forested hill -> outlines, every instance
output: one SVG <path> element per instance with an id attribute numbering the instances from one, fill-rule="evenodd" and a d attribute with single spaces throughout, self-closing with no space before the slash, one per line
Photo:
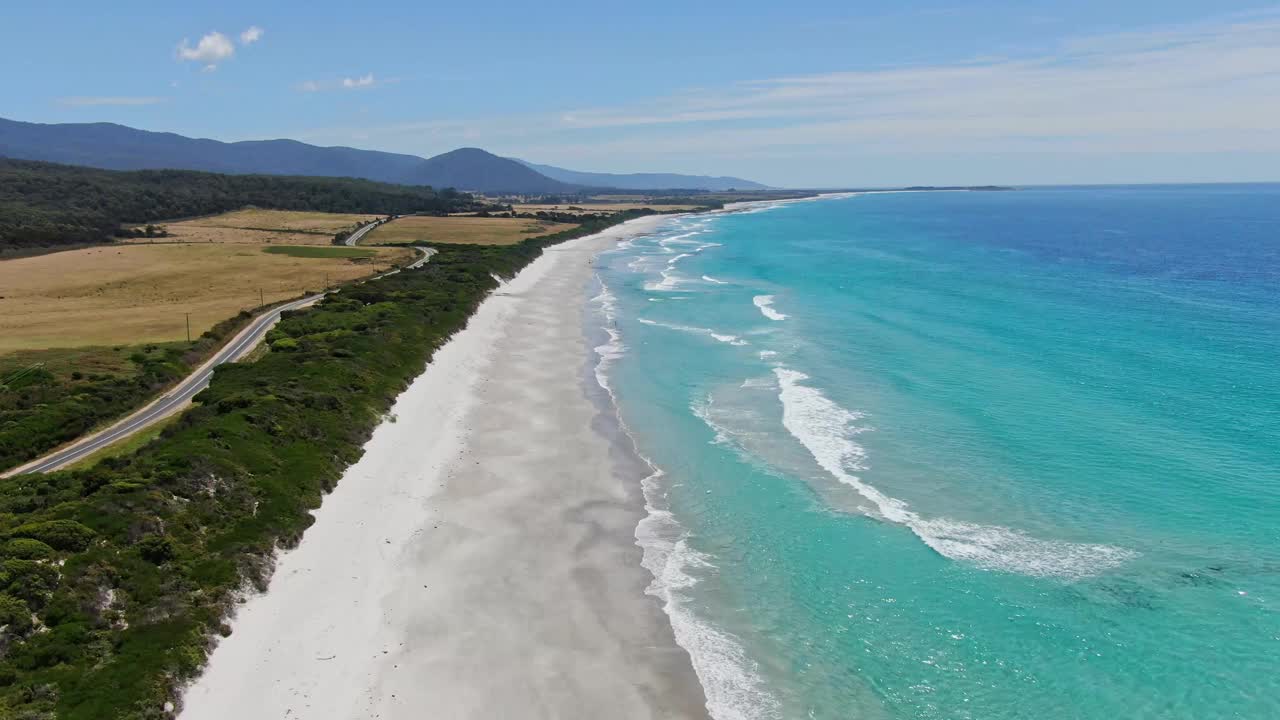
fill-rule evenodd
<path id="1" fill-rule="evenodd" d="M 44 247 L 108 241 L 122 225 L 222 212 L 249 206 L 278 209 L 389 214 L 466 211 L 476 203 L 471 196 L 451 190 L 436 191 L 426 186 L 401 186 L 347 178 L 303 177 L 268 175 L 229 175 L 177 170 L 114 171 L 0 158 L 0 252 L 17 248 Z"/>
<path id="2" fill-rule="evenodd" d="M 399 184 L 457 188 L 461 190 L 497 193 L 567 193 L 575 187 L 542 175 L 521 164 L 475 148 L 465 148 L 426 159 L 417 156 L 343 147 L 323 147 L 285 139 L 231 142 L 186 137 L 172 133 L 146 131 L 110 123 L 41 124 L 0 119 L 0 157 L 70 164 L 113 170 L 181 169 L 230 174 L 243 174 L 348 177 Z"/>

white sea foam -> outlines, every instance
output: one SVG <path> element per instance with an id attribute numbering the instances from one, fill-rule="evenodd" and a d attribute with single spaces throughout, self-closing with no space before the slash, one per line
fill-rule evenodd
<path id="1" fill-rule="evenodd" d="M 602 290 L 591 300 L 598 304 L 605 321 L 604 329 L 610 338 L 608 342 L 592 348 L 600 358 L 595 367 L 594 374 L 598 384 L 612 396 L 613 390 L 609 384 L 607 372 L 614 361 L 625 353 L 626 348 L 615 325 L 617 309 L 616 297 L 597 274 L 596 279 L 600 284 Z"/>
<path id="2" fill-rule="evenodd" d="M 649 570 L 654 579 L 646 589 L 646 593 L 659 599 L 671 622 L 677 643 L 688 652 L 707 699 L 707 709 L 713 720 L 770 720 L 781 717 L 777 701 L 763 686 L 757 663 L 749 657 L 737 638 L 700 619 L 690 606 L 688 590 L 698 583 L 692 572 L 714 568 L 709 557 L 691 548 L 685 530 L 665 507 L 665 495 L 659 482 L 664 473 L 655 467 L 654 472 L 642 482 L 647 516 L 638 523 L 635 536 L 642 551 L 642 566 Z"/>
<path id="3" fill-rule="evenodd" d="M 667 265 L 670 266 L 674 265 L 680 260 L 688 257 L 692 257 L 692 253 L 681 253 L 671 258 L 667 261 Z"/>
<path id="4" fill-rule="evenodd" d="M 761 350 L 758 355 L 762 359 L 769 359 L 777 356 L 779 352 L 771 350 Z"/>
<path id="5" fill-rule="evenodd" d="M 667 253 L 674 253 L 677 251 L 669 246 L 671 245 L 692 244 L 701 244 L 700 241 L 692 241 L 688 239 L 704 233 L 706 231 L 700 230 L 693 230 L 688 232 L 667 237 L 660 239 L 657 244 Z"/>
<path id="6" fill-rule="evenodd" d="M 748 344 L 748 342 L 734 335 L 718 333 L 712 329 L 659 322 L 644 318 L 638 320 L 643 324 L 694 334 L 708 336 L 720 342 L 738 346 L 743 346 Z"/>
<path id="7" fill-rule="evenodd" d="M 671 292 L 677 290 L 682 278 L 668 267 L 660 272 L 661 281 L 653 282 L 649 282 L 645 283 L 644 287 L 646 291 L 655 292 Z"/>
<path id="8" fill-rule="evenodd" d="M 702 277 L 703 280 L 711 283 L 716 284 L 722 285 L 729 284 L 727 281 L 723 281 L 709 276 L 704 274 Z"/>
<path id="9" fill-rule="evenodd" d="M 775 310 L 772 306 L 774 299 L 774 295 L 758 295 L 753 298 L 753 303 L 761 312 L 765 317 L 771 320 L 778 321 L 786 320 L 788 316 Z"/>
<path id="10" fill-rule="evenodd" d="M 1008 571 L 1034 576 L 1074 579 L 1091 576 L 1114 567 L 1136 556 L 1132 551 L 1112 546 L 1041 540 L 1015 529 L 940 518 L 927 518 L 910 509 L 906 502 L 887 495 L 864 481 L 856 474 L 866 470 L 866 451 L 854 439 L 869 428 L 856 424 L 863 416 L 840 406 L 812 387 L 802 384 L 809 376 L 783 367 L 774 367 L 778 380 L 785 428 L 804 446 L 823 469 L 837 480 L 851 487 L 874 505 L 875 514 L 888 521 L 906 526 L 930 547 L 945 557 L 968 562 L 985 569 Z"/>
<path id="11" fill-rule="evenodd" d="M 666 496 L 661 483 L 664 472 L 640 452 L 634 437 L 618 412 L 615 395 L 609 382 L 608 371 L 612 363 L 625 349 L 614 325 L 616 317 L 616 298 L 601 280 L 602 290 L 594 299 L 601 309 L 611 341 L 594 349 L 599 357 L 595 370 L 596 380 L 611 398 L 619 427 L 631 441 L 633 449 L 652 471 L 641 483 L 646 515 L 637 525 L 635 533 L 636 543 L 642 550 L 642 565 L 654 577 L 645 592 L 659 600 L 671 623 L 676 642 L 689 653 L 692 665 L 706 696 L 708 713 L 715 720 L 774 720 L 781 717 L 776 699 L 764 688 L 757 663 L 749 657 L 737 638 L 698 617 L 691 606 L 690 589 L 698 583 L 695 572 L 715 570 L 710 557 L 691 548 L 688 535 L 666 506 Z"/>

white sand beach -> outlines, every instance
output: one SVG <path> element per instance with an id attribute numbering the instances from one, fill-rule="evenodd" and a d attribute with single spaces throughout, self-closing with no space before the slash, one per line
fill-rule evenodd
<path id="1" fill-rule="evenodd" d="M 651 577 L 642 567 L 634 533 L 643 512 L 637 469 L 630 466 L 585 389 L 590 350 L 582 318 L 594 253 L 661 220 L 646 218 L 552 248 L 490 298 L 403 395 L 324 505 L 298 547 L 281 555 L 268 591 L 245 601 L 200 678 L 185 692 L 182 720 L 318 720 L 456 718 L 706 718 L 704 694 L 657 601 L 643 592 Z"/>

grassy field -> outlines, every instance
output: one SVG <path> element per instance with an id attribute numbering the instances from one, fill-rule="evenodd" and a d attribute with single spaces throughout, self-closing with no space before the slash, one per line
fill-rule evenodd
<path id="1" fill-rule="evenodd" d="M 616 203 L 601 202 L 597 203 L 576 203 L 555 205 L 537 204 L 520 204 L 512 206 L 516 213 L 535 213 L 540 211 L 577 214 L 594 213 L 615 213 L 647 208 L 656 210 L 660 212 L 694 210 L 701 206 L 693 205 L 669 205 L 647 204 L 643 202 L 620 202 Z"/>
<path id="2" fill-rule="evenodd" d="M 370 248 L 375 257 L 308 257 L 262 252 L 272 246 L 209 243 L 104 246 L 0 262 L 0 354 L 26 349 L 104 346 L 186 340 L 186 313 L 190 313 L 192 338 L 243 309 L 292 298 L 306 291 L 361 277 L 412 258 L 410 251 L 393 248 Z"/>
<path id="3" fill-rule="evenodd" d="M 513 218 L 446 217 L 408 216 L 382 225 L 370 232 L 364 239 L 365 244 L 423 242 L 498 245 L 512 245 L 527 239 L 548 235 L 576 228 L 575 224 L 547 222 Z"/>
<path id="4" fill-rule="evenodd" d="M 278 254 L 301 258 L 369 258 L 377 256 L 377 250 L 371 249 L 341 246 L 271 246 L 263 248 L 263 251 L 269 254 Z"/>
<path id="5" fill-rule="evenodd" d="M 216 215 L 169 223 L 157 223 L 169 232 L 169 237 L 154 240 L 143 238 L 131 240 L 136 243 L 161 242 L 221 243 L 264 243 L 302 245 L 327 245 L 338 231 L 350 229 L 356 224 L 381 217 L 373 214 L 350 214 L 273 210 L 247 209 Z"/>

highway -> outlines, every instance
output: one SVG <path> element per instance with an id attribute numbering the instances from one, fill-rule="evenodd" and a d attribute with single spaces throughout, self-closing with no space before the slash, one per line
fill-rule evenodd
<path id="1" fill-rule="evenodd" d="M 0 479 L 23 473 L 44 473 L 64 468 L 185 408 L 194 396 L 207 387 L 216 367 L 221 364 L 238 360 L 258 345 L 284 312 L 310 306 L 337 289 L 315 294 L 272 308 L 257 317 L 213 356 L 168 392 L 149 404 L 102 430 L 88 435 L 56 451 L 0 474 Z M 425 264 L 436 251 L 432 249 L 414 247 L 422 256 L 402 269 L 413 269 Z M 397 268 L 361 282 L 376 280 L 400 272 Z M 357 232 L 350 240 L 358 240 L 372 224 Z"/>

